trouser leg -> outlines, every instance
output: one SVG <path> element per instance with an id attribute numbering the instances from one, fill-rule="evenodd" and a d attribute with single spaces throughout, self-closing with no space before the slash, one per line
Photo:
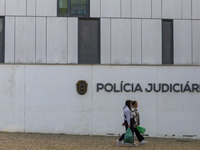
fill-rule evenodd
<path id="1" fill-rule="evenodd" d="M 123 133 L 119 139 L 119 141 L 122 141 L 124 138 L 125 133 Z M 128 129 L 128 125 L 127 121 L 124 122 L 125 128 L 126 131 Z"/>
<path id="2" fill-rule="evenodd" d="M 122 141 L 124 138 L 125 133 L 123 133 L 119 139 L 119 141 Z"/>
<path id="3" fill-rule="evenodd" d="M 142 142 L 140 141 L 144 140 L 144 138 L 137 129 L 138 128 L 134 128 L 134 131 L 139 142 Z"/>
<path id="4" fill-rule="evenodd" d="M 131 122 L 131 127 L 130 128 L 132 132 L 132 133 L 134 137 L 134 125 L 132 121 Z M 124 139 L 125 133 L 123 133 L 119 139 L 119 141 L 122 141 Z M 125 123 L 124 121 L 126 132 L 128 128 L 128 124 L 126 120 Z M 134 138 L 133 137 L 133 139 L 134 139 Z"/>

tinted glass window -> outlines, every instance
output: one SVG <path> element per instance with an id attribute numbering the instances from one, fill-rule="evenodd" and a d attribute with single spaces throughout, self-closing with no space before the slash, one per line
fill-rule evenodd
<path id="1" fill-rule="evenodd" d="M 0 63 L 3 63 L 4 61 L 4 18 L 1 18 L 0 16 Z"/>
<path id="2" fill-rule="evenodd" d="M 71 0 L 71 14 L 74 15 L 84 15 L 82 16 L 87 15 L 87 0 Z"/>
<path id="3" fill-rule="evenodd" d="M 163 20 L 162 23 L 162 64 L 173 64 L 173 20 Z"/>
<path id="4" fill-rule="evenodd" d="M 79 52 L 78 59 L 79 63 L 84 64 L 100 64 L 100 20 L 98 19 L 79 19 Z"/>
<path id="5" fill-rule="evenodd" d="M 58 0 L 58 16 L 64 16 L 81 17 L 89 17 L 89 0 Z"/>
<path id="6" fill-rule="evenodd" d="M 68 4 L 67 0 L 59 0 L 58 3 L 58 12 L 59 16 L 67 16 L 68 14 Z"/>

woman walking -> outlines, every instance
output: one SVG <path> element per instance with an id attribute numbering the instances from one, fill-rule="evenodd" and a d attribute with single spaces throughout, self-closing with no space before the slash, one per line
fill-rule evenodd
<path id="1" fill-rule="evenodd" d="M 131 107 L 135 121 L 134 127 L 134 131 L 138 140 L 140 143 L 140 144 L 144 144 L 148 142 L 143 140 L 145 139 L 144 138 L 137 129 L 137 126 L 140 125 L 140 119 L 139 112 L 137 110 L 138 105 L 137 101 L 132 101 L 131 104 L 132 107 Z"/>
<path id="2" fill-rule="evenodd" d="M 125 126 L 126 131 L 129 127 L 134 135 L 134 126 L 135 122 L 133 114 L 131 110 L 131 100 L 126 100 L 125 105 L 123 109 L 124 113 L 124 123 L 121 125 L 125 125 Z M 122 141 L 124 138 L 125 133 L 123 134 L 122 135 L 117 141 L 117 144 L 120 145 L 122 144 Z M 134 142 L 133 144 L 136 146 L 136 145 Z"/>

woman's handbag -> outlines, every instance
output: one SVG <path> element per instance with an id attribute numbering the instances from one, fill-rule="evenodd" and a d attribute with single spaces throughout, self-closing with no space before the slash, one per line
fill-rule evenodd
<path id="1" fill-rule="evenodd" d="M 144 134 L 146 130 L 144 127 L 138 126 L 137 125 L 137 129 L 140 133 Z"/>
<path id="2" fill-rule="evenodd" d="M 132 132 L 130 128 L 128 128 L 125 134 L 124 139 L 124 143 L 129 143 L 133 144 L 134 141 Z"/>

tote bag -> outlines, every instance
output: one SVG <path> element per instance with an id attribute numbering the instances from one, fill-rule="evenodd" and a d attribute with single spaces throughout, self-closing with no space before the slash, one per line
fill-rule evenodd
<path id="1" fill-rule="evenodd" d="M 138 126 L 137 125 L 137 129 L 140 133 L 144 134 L 146 130 L 144 127 Z"/>
<path id="2" fill-rule="evenodd" d="M 128 128 L 125 134 L 124 139 L 124 143 L 129 143 L 133 144 L 134 141 L 132 132 L 130 128 Z"/>

